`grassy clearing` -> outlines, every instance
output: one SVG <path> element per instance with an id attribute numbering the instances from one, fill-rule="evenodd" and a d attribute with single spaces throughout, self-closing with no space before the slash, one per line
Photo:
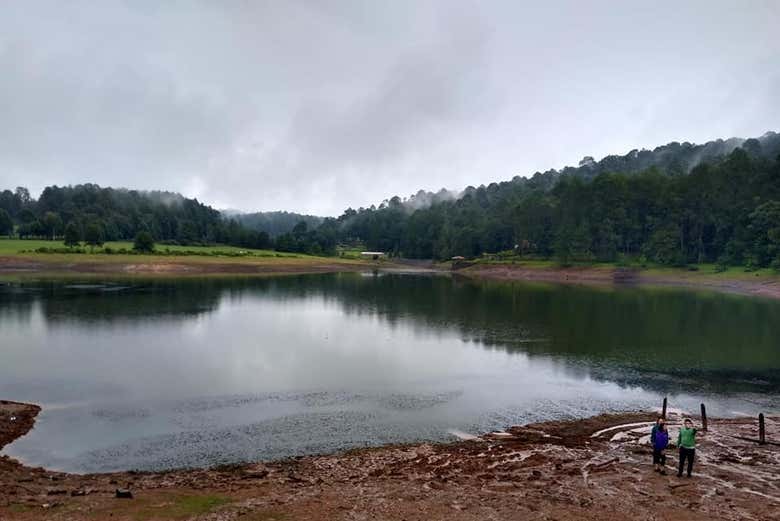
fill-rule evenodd
<path id="1" fill-rule="evenodd" d="M 105 265 L 175 265 L 206 266 L 211 265 L 234 266 L 274 266 L 301 269 L 311 265 L 320 265 L 343 266 L 362 264 L 360 260 L 335 257 L 320 257 L 302 254 L 277 252 L 272 250 L 253 250 L 221 245 L 211 246 L 173 246 L 159 245 L 153 254 L 139 254 L 131 253 L 132 244 L 128 242 L 109 242 L 105 246 L 113 249 L 114 253 L 108 254 L 96 248 L 94 254 L 87 249 L 84 253 L 40 253 L 33 251 L 40 247 L 55 248 L 64 248 L 61 242 L 54 241 L 36 240 L 0 239 L 0 257 L 13 258 L 45 265 L 51 265 L 53 270 L 59 270 L 58 266 Z M 124 247 L 127 253 L 115 253 Z"/>
<path id="2" fill-rule="evenodd" d="M 160 243 L 155 250 L 160 253 L 182 253 L 193 252 L 209 254 L 227 253 L 231 254 L 244 253 L 251 256 L 268 257 L 280 256 L 290 258 L 306 257 L 305 255 L 290 253 L 282 253 L 271 250 L 259 250 L 225 245 L 199 246 L 165 245 Z M 52 241 L 35 239 L 27 240 L 1 238 L 0 243 L 0 255 L 10 255 L 24 253 L 30 253 L 39 248 L 66 248 L 61 241 Z M 109 241 L 101 248 L 95 248 L 95 254 L 102 254 L 107 247 L 115 251 L 122 249 L 132 250 L 134 243 L 127 241 Z"/>
<path id="3" fill-rule="evenodd" d="M 338 249 L 337 253 L 339 257 L 347 259 L 361 259 L 361 252 L 366 250 L 363 248 L 349 248 L 343 247 Z"/>

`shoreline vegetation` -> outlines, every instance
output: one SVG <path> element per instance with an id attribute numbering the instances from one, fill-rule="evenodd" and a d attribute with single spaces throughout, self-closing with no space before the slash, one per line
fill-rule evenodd
<path id="1" fill-rule="evenodd" d="M 757 445 L 755 418 L 709 419 L 709 430 L 700 432 L 694 477 L 675 478 L 676 450 L 669 450 L 669 477 L 652 472 L 649 431 L 657 412 L 610 413 L 578 420 L 554 421 L 511 427 L 501 432 L 461 437 L 460 441 L 360 448 L 336 454 L 298 457 L 289 460 L 224 465 L 211 468 L 150 472 L 134 471 L 81 475 L 29 467 L 7 456 L 0 457 L 0 518 L 6 520 L 63 519 L 165 520 L 169 519 L 252 520 L 430 519 L 480 520 L 493 518 L 527 520 L 535 519 L 582 520 L 624 519 L 697 520 L 780 519 L 780 489 L 775 477 L 780 473 L 780 453 L 775 445 Z M 32 429 L 40 409 L 35 405 L 0 400 L 0 449 Z M 767 417 L 767 440 L 780 440 L 780 417 Z M 678 427 L 682 413 L 672 411 L 667 418 L 673 433 Z M 117 498 L 117 489 L 132 494 L 132 499 Z"/>
<path id="2" fill-rule="evenodd" d="M 780 299 L 780 276 L 770 269 L 758 270 L 749 272 L 736 268 L 721 270 L 716 265 L 708 264 L 685 268 L 658 266 L 649 267 L 623 266 L 607 263 L 574 265 L 565 267 L 550 261 L 528 261 L 516 263 L 488 262 L 467 263 L 454 271 L 461 275 L 474 278 L 509 282 L 514 281 L 542 282 L 602 286 L 635 286 L 644 287 L 661 286 L 705 290 L 767 298 Z"/>
<path id="3" fill-rule="evenodd" d="M 130 243 L 110 243 L 96 252 L 85 250 L 62 252 L 60 247 L 41 251 L 50 241 L 0 239 L 0 276 L 102 276 L 127 275 L 172 276 L 271 275 L 363 271 L 375 270 L 449 273 L 476 279 L 504 281 L 524 281 L 607 286 L 611 285 L 666 286 L 708 290 L 776 299 L 780 298 L 780 274 L 769 268 L 747 271 L 743 268 L 724 268 L 715 264 L 704 264 L 678 268 L 658 265 L 620 265 L 616 263 L 584 263 L 562 266 L 555 261 L 522 259 L 506 260 L 483 259 L 440 263 L 429 261 L 409 261 L 396 259 L 368 260 L 359 258 L 359 252 L 348 251 L 339 256 L 326 257 L 224 246 L 160 246 L 152 253 L 132 253 Z"/>
<path id="4" fill-rule="evenodd" d="M 343 254 L 345 248 L 382 252 L 393 258 L 436 259 L 507 257 L 554 259 L 563 264 L 633 264 L 686 268 L 711 263 L 724 272 L 740 269 L 752 272 L 770 269 L 780 274 L 780 133 L 768 132 L 758 138 L 718 140 L 699 145 L 675 142 L 650 150 L 633 150 L 624 155 L 609 155 L 598 161 L 586 156 L 577 166 L 543 172 L 455 191 L 419 192 L 407 198 L 392 197 L 375 206 L 345 209 L 339 217 L 318 217 L 283 213 L 244 215 L 223 212 L 173 192 L 141 191 L 84 184 L 45 187 L 36 200 L 25 187 L 0 191 L 0 235 L 34 242 L 49 239 L 48 244 L 29 249 L 54 255 L 98 250 L 107 254 L 131 255 L 140 252 L 150 253 L 156 243 L 166 255 L 241 257 L 247 249 L 329 257 Z M 108 244 L 124 241 L 124 248 Z"/>
<path id="5" fill-rule="evenodd" d="M 94 251 L 82 248 L 75 250 L 61 247 L 61 243 L 33 240 L 0 240 L 0 274 L 24 275 L 91 274 L 139 274 L 180 276 L 218 274 L 263 274 L 312 273 L 363 270 L 370 266 L 367 262 L 353 258 L 327 257 L 225 246 L 158 246 L 152 253 L 140 253 L 132 250 L 132 243 L 121 242 L 109 243 Z"/>

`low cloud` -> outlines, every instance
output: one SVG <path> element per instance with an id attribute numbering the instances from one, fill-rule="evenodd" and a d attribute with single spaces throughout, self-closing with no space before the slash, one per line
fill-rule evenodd
<path id="1" fill-rule="evenodd" d="M 640 8 L 626 4 L 563 2 L 533 6 L 507 2 L 286 2 L 282 3 L 21 1 L 0 5 L 0 187 L 29 186 L 34 193 L 49 184 L 92 182 L 107 186 L 179 191 L 218 207 L 258 210 L 277 209 L 335 215 L 348 206 L 370 206 L 396 194 L 406 198 L 422 189 L 435 192 L 444 187 L 455 190 L 576 163 L 584 155 L 599 157 L 676 140 L 703 141 L 719 137 L 759 135 L 777 127 L 780 116 L 780 41 L 776 37 L 780 10 L 774 3 L 756 4 L 747 9 L 725 2 L 680 5 L 662 2 Z M 731 27 L 730 38 L 723 38 L 722 26 Z"/>

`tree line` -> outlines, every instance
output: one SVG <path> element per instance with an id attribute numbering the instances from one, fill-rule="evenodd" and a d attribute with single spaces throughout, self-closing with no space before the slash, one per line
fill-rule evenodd
<path id="1" fill-rule="evenodd" d="M 705 262 L 752 267 L 780 266 L 780 135 L 771 133 L 762 140 L 746 140 L 725 156 L 714 155 L 690 168 L 680 166 L 693 158 L 692 146 L 666 145 L 655 158 L 633 151 L 625 156 L 610 156 L 598 164 L 586 159 L 578 167 L 536 174 L 530 178 L 517 177 L 510 181 L 467 189 L 458 197 L 439 201 L 420 209 L 410 209 L 408 202 L 395 197 L 375 208 L 348 210 L 337 219 L 337 242 L 362 241 L 367 248 L 405 257 L 447 259 L 453 256 L 476 257 L 486 253 L 506 252 L 516 255 L 558 260 L 565 264 L 580 261 L 617 261 L 639 259 L 676 266 Z M 605 165 L 630 165 L 649 164 L 644 170 L 612 171 Z M 719 148 L 711 145 L 708 149 L 723 150 L 723 140 Z"/>
<path id="2" fill-rule="evenodd" d="M 704 262 L 751 267 L 780 266 L 780 134 L 768 133 L 758 139 L 715 141 L 700 145 L 673 143 L 652 150 L 632 151 L 623 156 L 609 156 L 597 162 L 587 156 L 580 165 L 464 190 L 461 194 L 420 192 L 405 200 L 396 196 L 375 207 L 345 210 L 339 217 L 301 219 L 291 230 L 272 237 L 193 199 L 172 193 L 103 188 L 91 184 L 46 188 L 36 201 L 25 188 L 0 192 L 0 234 L 56 239 L 65 236 L 92 244 L 110 240 L 134 240 L 142 231 L 155 241 L 185 244 L 221 244 L 323 255 L 335 255 L 338 245 L 352 245 L 409 258 L 448 259 L 454 256 L 477 257 L 488 252 L 572 262 L 643 260 L 677 266 Z M 279 225 L 289 229 L 291 213 L 274 216 Z"/>
<path id="3" fill-rule="evenodd" d="M 83 240 L 90 244 L 101 244 L 107 241 L 135 240 L 141 233 L 148 234 L 155 241 L 168 244 L 201 245 L 218 243 L 250 248 L 270 248 L 272 243 L 268 233 L 247 228 L 234 219 L 225 218 L 216 210 L 193 199 L 169 192 L 150 192 L 100 187 L 94 183 L 63 187 L 51 186 L 45 188 L 38 199 L 31 197 L 29 190 L 23 187 L 0 192 L 0 235 L 15 235 L 21 238 L 62 239 L 71 244 Z"/>
<path id="4" fill-rule="evenodd" d="M 319 226 L 323 222 L 323 218 L 316 216 L 284 211 L 274 211 L 270 212 L 236 213 L 222 212 L 226 217 L 235 219 L 242 225 L 247 228 L 266 232 L 272 238 L 291 232 L 295 226 L 302 222 L 306 223 L 307 229 L 313 229 Z"/>

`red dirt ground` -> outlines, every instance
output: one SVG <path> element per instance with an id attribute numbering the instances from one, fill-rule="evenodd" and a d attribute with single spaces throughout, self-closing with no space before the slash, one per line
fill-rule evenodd
<path id="1" fill-rule="evenodd" d="M 674 476 L 675 450 L 669 450 L 669 476 L 653 473 L 647 436 L 653 416 L 646 413 L 626 413 L 516 427 L 468 441 L 363 449 L 335 455 L 302 457 L 287 461 L 229 466 L 221 468 L 150 473 L 129 472 L 81 476 L 28 468 L 9 458 L 0 458 L 0 519 L 12 521 L 38 519 L 71 520 L 92 519 L 133 520 L 170 519 L 235 520 L 551 520 L 565 521 L 602 520 L 780 520 L 780 445 L 759 445 L 733 436 L 755 437 L 757 428 L 754 419 L 710 420 L 709 431 L 700 433 L 693 479 Z M 36 406 L 0 401 L 0 447 L 28 431 L 40 409 Z M 767 438 L 780 441 L 780 418 L 767 418 Z M 116 487 L 130 488 L 135 499 L 115 499 Z M 670 416 L 672 435 L 679 417 Z"/>

